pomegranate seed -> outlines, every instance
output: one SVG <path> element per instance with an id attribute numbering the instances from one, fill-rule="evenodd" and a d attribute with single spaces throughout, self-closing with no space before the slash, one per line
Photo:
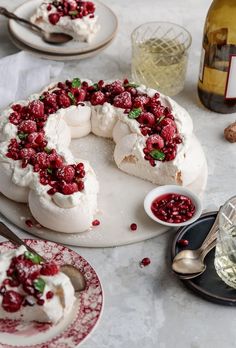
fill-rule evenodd
<path id="1" fill-rule="evenodd" d="M 33 222 L 29 219 L 28 218 L 25 222 L 26 225 L 31 228 L 32 226 L 33 228 Z"/>
<path id="2" fill-rule="evenodd" d="M 45 302 L 46 301 L 42 299 L 38 299 L 37 302 L 37 303 L 39 306 L 43 306 Z"/>
<path id="3" fill-rule="evenodd" d="M 53 7 L 49 4 L 47 7 L 47 11 L 50 11 L 52 8 Z"/>
<path id="4" fill-rule="evenodd" d="M 54 297 L 54 293 L 52 291 L 48 291 L 46 294 L 46 298 L 48 299 L 52 299 Z"/>
<path id="5" fill-rule="evenodd" d="M 185 239 L 182 239 L 178 241 L 178 245 L 182 247 L 185 247 L 189 245 L 189 241 Z"/>
<path id="6" fill-rule="evenodd" d="M 92 226 L 96 226 L 100 225 L 100 221 L 96 219 L 96 221 L 95 219 L 92 223 Z"/>
<path id="7" fill-rule="evenodd" d="M 140 263 L 140 267 L 144 267 L 148 266 L 151 262 L 150 258 L 146 257 L 142 259 Z"/>
<path id="8" fill-rule="evenodd" d="M 60 19 L 60 15 L 57 13 L 51 13 L 48 17 L 49 21 L 52 25 L 56 25 Z"/>
<path id="9" fill-rule="evenodd" d="M 57 191 L 57 189 L 56 188 L 52 188 L 50 189 L 46 192 L 50 195 L 54 195 Z"/>
<path id="10" fill-rule="evenodd" d="M 84 185 L 83 181 L 80 181 L 77 183 L 78 187 L 78 191 L 83 191 L 84 189 Z"/>
<path id="11" fill-rule="evenodd" d="M 76 166 L 76 170 L 79 171 L 84 170 L 84 164 L 82 163 L 78 163 Z"/>
<path id="12" fill-rule="evenodd" d="M 136 223 L 132 223 L 130 226 L 130 228 L 132 231 L 136 231 L 137 229 L 137 224 Z"/>

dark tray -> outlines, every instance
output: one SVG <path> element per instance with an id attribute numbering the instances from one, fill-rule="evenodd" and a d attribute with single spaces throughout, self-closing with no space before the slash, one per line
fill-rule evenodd
<path id="1" fill-rule="evenodd" d="M 201 275 L 195 278 L 188 280 L 181 280 L 186 286 L 202 297 L 209 301 L 220 304 L 234 306 L 236 305 L 236 289 L 234 289 L 225 284 L 217 274 L 215 270 L 214 265 L 215 247 L 205 258 L 206 267 L 206 271 Z M 183 239 L 187 239 L 189 242 L 188 248 L 195 249 L 199 247 L 202 243 L 210 229 L 216 217 L 217 212 L 204 213 L 197 221 L 196 221 L 190 225 L 182 227 L 178 230 L 173 242 L 171 251 L 172 255 L 172 260 L 177 253 L 184 249 L 178 245 L 178 240 Z"/>

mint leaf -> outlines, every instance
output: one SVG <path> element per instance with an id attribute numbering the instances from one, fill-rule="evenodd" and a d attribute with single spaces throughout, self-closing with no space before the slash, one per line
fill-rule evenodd
<path id="1" fill-rule="evenodd" d="M 150 153 L 151 157 L 156 160 L 163 161 L 165 158 L 165 154 L 159 150 L 155 149 L 156 150 L 152 150 Z"/>
<path id="2" fill-rule="evenodd" d="M 43 95 L 41 95 L 39 98 L 40 102 L 41 101 L 46 97 Z"/>
<path id="3" fill-rule="evenodd" d="M 44 151 L 48 154 L 52 153 L 51 152 L 51 149 L 50 149 L 46 147 L 45 146 Z"/>
<path id="4" fill-rule="evenodd" d="M 161 116 L 158 120 L 158 125 L 165 117 L 165 116 Z"/>
<path id="5" fill-rule="evenodd" d="M 47 168 L 47 172 L 50 174 L 52 174 L 53 170 L 51 168 Z"/>
<path id="6" fill-rule="evenodd" d="M 142 112 L 142 109 L 140 108 L 135 108 L 133 109 L 129 112 L 128 117 L 132 119 L 137 119 L 135 118 L 139 117 Z"/>
<path id="7" fill-rule="evenodd" d="M 75 10 L 67 12 L 70 14 L 68 15 L 75 16 L 79 13 L 78 12 L 77 10 Z"/>
<path id="8" fill-rule="evenodd" d="M 72 81 L 72 87 L 75 88 L 79 88 L 81 85 L 81 80 L 78 78 L 74 78 Z"/>
<path id="9" fill-rule="evenodd" d="M 133 83 L 128 83 L 124 85 L 125 89 L 127 87 L 131 87 L 135 88 L 139 87 L 139 84 Z"/>
<path id="10" fill-rule="evenodd" d="M 40 292 L 41 293 L 45 292 L 44 291 L 45 285 L 46 285 L 45 281 L 41 278 L 38 278 L 33 281 L 34 288 Z"/>
<path id="11" fill-rule="evenodd" d="M 76 100 L 74 96 L 70 91 L 68 94 L 68 95 L 72 102 L 72 104 L 76 105 L 74 104 L 76 104 Z"/>
<path id="12" fill-rule="evenodd" d="M 25 140 L 27 138 L 28 134 L 23 132 L 19 132 L 21 133 L 18 133 L 18 136 L 20 140 Z"/>
<path id="13" fill-rule="evenodd" d="M 99 89 L 98 83 L 94 83 L 96 84 L 93 84 L 94 90 L 98 91 Z"/>
<path id="14" fill-rule="evenodd" d="M 33 263 L 38 264 L 41 262 L 42 262 L 42 258 L 38 255 L 29 251 L 26 251 L 24 254 L 25 258 L 31 260 Z"/>

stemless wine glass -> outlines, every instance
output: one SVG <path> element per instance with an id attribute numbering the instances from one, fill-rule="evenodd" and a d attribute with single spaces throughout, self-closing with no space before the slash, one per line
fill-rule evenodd
<path id="1" fill-rule="evenodd" d="M 186 74 L 189 49 L 191 45 L 192 39 L 190 33 L 185 29 L 177 24 L 166 22 L 149 22 L 151 23 L 146 23 L 136 28 L 131 35 L 132 45 L 132 77 L 134 81 L 139 83 L 144 84 L 170 96 L 173 96 L 179 93 L 184 87 L 185 78 Z"/>
<path id="2" fill-rule="evenodd" d="M 214 263 L 216 271 L 219 276 L 225 283 L 231 287 L 236 288 L 236 195 L 227 201 L 223 206 L 220 211 L 219 222 L 219 232 L 218 232 Z"/>

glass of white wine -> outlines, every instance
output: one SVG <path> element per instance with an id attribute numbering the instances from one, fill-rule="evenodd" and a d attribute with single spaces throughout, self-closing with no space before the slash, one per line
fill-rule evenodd
<path id="1" fill-rule="evenodd" d="M 220 211 L 219 224 L 219 232 L 218 232 L 214 263 L 216 271 L 219 276 L 225 283 L 231 287 L 236 288 L 236 195 L 227 201 L 223 206 Z"/>
<path id="2" fill-rule="evenodd" d="M 146 23 L 136 28 L 131 35 L 132 45 L 132 77 L 134 81 L 151 87 L 167 95 L 172 96 L 176 95 L 183 89 L 186 75 L 189 48 L 190 48 L 192 40 L 191 35 L 187 30 L 177 24 L 166 22 L 149 22 L 151 23 Z"/>

